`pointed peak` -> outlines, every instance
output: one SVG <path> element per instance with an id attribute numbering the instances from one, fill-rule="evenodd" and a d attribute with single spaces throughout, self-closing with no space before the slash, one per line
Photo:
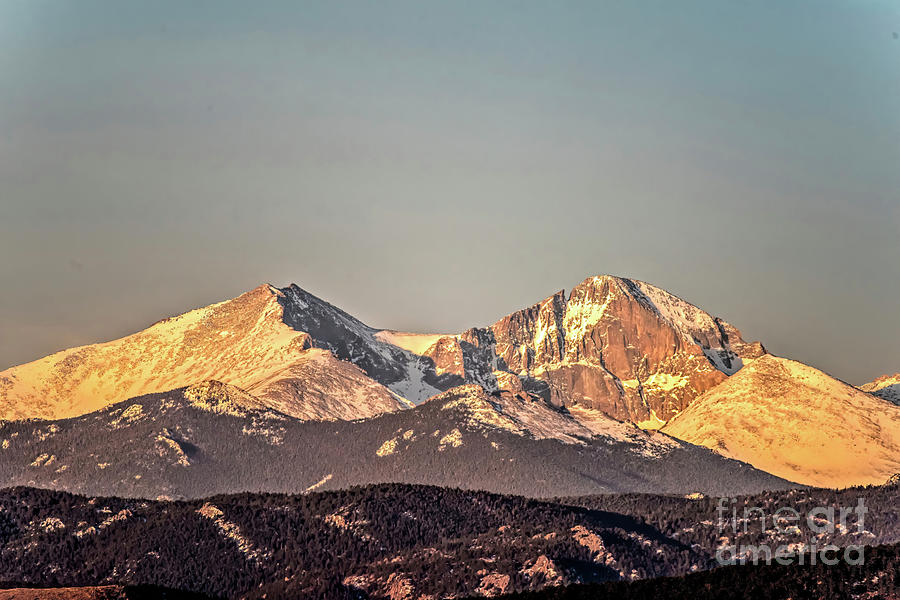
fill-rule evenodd
<path id="1" fill-rule="evenodd" d="M 599 288 L 606 286 L 626 292 L 626 293 L 639 299 L 651 299 L 648 297 L 662 295 L 669 299 L 681 302 L 693 306 L 695 306 L 687 301 L 658 286 L 652 284 L 638 279 L 608 274 L 601 274 L 587 278 L 572 289 Z"/>
<path id="2" fill-rule="evenodd" d="M 265 282 L 246 292 L 241 296 L 258 295 L 271 295 L 282 298 L 291 293 L 305 296 L 316 297 L 293 282 L 281 287 L 269 282 Z"/>
<path id="3" fill-rule="evenodd" d="M 276 287 L 269 283 L 263 283 L 241 294 L 240 296 L 271 294 L 281 291 Z"/>
<path id="4" fill-rule="evenodd" d="M 300 293 L 306 295 L 313 295 L 295 283 L 292 282 L 283 288 L 277 288 L 279 291 L 284 292 L 291 290 L 296 293 Z"/>
<path id="5" fill-rule="evenodd" d="M 640 283 L 638 280 L 610 274 L 600 274 L 588 277 L 581 282 L 578 286 L 594 285 L 594 286 L 613 283 L 611 284 L 623 285 Z"/>
<path id="6" fill-rule="evenodd" d="M 569 295 L 570 302 L 573 298 L 605 298 L 623 295 L 648 304 L 646 294 L 641 290 L 645 287 L 651 290 L 667 294 L 664 290 L 637 280 L 613 275 L 603 274 L 589 277 L 573 287 Z"/>
<path id="7" fill-rule="evenodd" d="M 872 381 L 859 387 L 867 391 L 876 390 L 887 385 L 900 383 L 900 372 L 892 374 L 886 374 L 878 377 Z"/>

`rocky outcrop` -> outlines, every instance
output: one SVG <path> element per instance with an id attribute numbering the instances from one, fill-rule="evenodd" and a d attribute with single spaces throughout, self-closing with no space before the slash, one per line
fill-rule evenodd
<path id="1" fill-rule="evenodd" d="M 511 577 L 507 574 L 502 574 L 495 572 L 488 572 L 485 568 L 477 573 L 481 578 L 479 585 L 475 591 L 479 596 L 492 597 L 504 594 L 509 588 Z"/>
<path id="2" fill-rule="evenodd" d="M 527 561 L 519 573 L 528 584 L 531 589 L 539 589 L 546 586 L 557 586 L 566 582 L 559 566 L 551 559 L 547 556 L 542 554 L 535 559 Z"/>
<path id="3" fill-rule="evenodd" d="M 461 352 L 463 369 L 453 371 L 467 380 L 495 389 L 520 386 L 559 406 L 581 405 L 597 409 L 619 419 L 660 425 L 687 407 L 694 398 L 717 385 L 740 368 L 744 359 L 756 358 L 766 352 L 759 343 L 746 343 L 735 327 L 664 291 L 642 282 L 610 276 L 589 278 L 574 288 L 567 298 L 562 290 L 539 303 L 505 317 L 488 328 L 471 329 L 458 336 L 458 350 L 454 347 L 453 364 L 458 367 Z M 440 353 L 430 350 L 425 353 L 440 367 L 446 365 L 450 342 L 444 343 Z"/>

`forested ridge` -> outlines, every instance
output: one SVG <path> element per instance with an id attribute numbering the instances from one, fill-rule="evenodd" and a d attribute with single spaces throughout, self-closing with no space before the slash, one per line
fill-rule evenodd
<path id="1" fill-rule="evenodd" d="M 610 437 L 597 437 L 566 444 L 556 439 L 536 439 L 477 421 L 468 410 L 430 401 L 415 408 L 359 421 L 303 422 L 271 410 L 242 409 L 238 415 L 199 409 L 186 400 L 182 390 L 137 397 L 81 417 L 51 421 L 0 422 L 0 486 L 26 485 L 80 493 L 151 498 L 195 498 L 242 491 L 301 493 L 311 487 L 322 490 L 388 482 L 458 487 L 537 497 L 623 492 L 704 493 L 733 494 L 797 486 L 739 462 L 723 458 L 707 449 L 670 441 L 660 453 L 646 453 L 646 446 Z"/>
<path id="2" fill-rule="evenodd" d="M 900 596 L 900 544 L 867 548 L 866 562 L 861 565 L 850 565 L 842 561 L 835 565 L 745 565 L 727 566 L 708 571 L 681 576 L 629 582 L 613 582 L 598 584 L 580 584 L 501 596 L 503 600 L 743 600 L 750 598 L 772 600 L 897 600 Z"/>
<path id="3" fill-rule="evenodd" d="M 297 496 L 273 494 L 243 494 L 213 497 L 203 500 L 171 502 L 86 497 L 29 488 L 11 488 L 0 493 L 0 574 L 3 580 L 48 586 L 96 585 L 101 583 L 151 584 L 221 596 L 317 597 L 328 598 L 383 596 L 391 586 L 410 586 L 418 593 L 458 597 L 499 581 L 498 589 L 534 589 L 549 583 L 612 580 L 623 576 L 651 577 L 681 573 L 708 566 L 708 558 L 631 517 L 517 497 L 423 486 L 387 485 Z"/>
<path id="4" fill-rule="evenodd" d="M 296 495 L 243 493 L 186 501 L 164 501 L 80 496 L 61 492 L 20 487 L 0 490 L 0 580 L 34 586 L 153 585 L 223 597 L 383 598 L 391 595 L 449 597 L 533 590 L 576 583 L 641 580 L 687 574 L 716 567 L 714 555 L 717 540 L 695 525 L 715 519 L 716 499 L 645 495 L 600 496 L 549 501 L 428 486 L 384 484 L 343 490 Z M 896 486 L 840 491 L 806 490 L 741 498 L 740 502 L 794 503 L 843 502 L 866 493 L 872 544 L 898 538 Z M 691 579 L 712 585 L 719 580 Z"/>
<path id="5" fill-rule="evenodd" d="M 629 515 L 688 545 L 697 545 L 708 550 L 717 548 L 723 535 L 733 544 L 787 543 L 805 541 L 817 535 L 820 546 L 829 543 L 842 547 L 852 544 L 885 545 L 900 542 L 900 484 L 878 486 L 863 486 L 837 490 L 814 488 L 772 491 L 738 497 L 721 502 L 724 512 L 718 512 L 721 500 L 717 497 L 694 497 L 648 494 L 614 494 L 555 499 L 559 503 Z M 833 508 L 834 520 L 825 532 L 811 532 L 805 517 L 816 507 Z M 773 516 L 781 508 L 793 508 L 801 515 L 796 532 L 780 532 L 774 527 Z M 848 509 L 857 507 L 861 499 L 866 508 L 862 523 L 858 523 L 856 511 L 848 511 L 845 521 L 847 528 L 844 532 L 838 526 L 841 508 Z M 738 518 L 736 530 L 732 522 L 735 512 Z M 723 531 L 719 531 L 719 516 L 723 518 Z M 746 508 L 749 518 L 743 519 Z"/>

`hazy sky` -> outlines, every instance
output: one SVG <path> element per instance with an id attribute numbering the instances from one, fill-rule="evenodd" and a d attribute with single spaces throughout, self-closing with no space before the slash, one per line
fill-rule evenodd
<path id="1" fill-rule="evenodd" d="M 675 2 L 281 2 L 55 2 L 1 0 L 0 22 L 0 369 L 70 346 L 120 337 L 169 315 L 227 298 L 265 282 L 296 283 L 378 327 L 447 332 L 485 324 L 597 273 L 631 276 L 659 285 L 728 320 L 775 353 L 802 360 L 856 384 L 900 368 L 900 44 L 900 3 L 867 1 Z"/>

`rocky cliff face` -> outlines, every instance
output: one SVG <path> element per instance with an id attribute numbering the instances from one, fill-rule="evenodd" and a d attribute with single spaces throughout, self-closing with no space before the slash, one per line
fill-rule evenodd
<path id="1" fill-rule="evenodd" d="M 574 288 L 567 298 L 563 290 L 539 303 L 505 317 L 490 327 L 471 329 L 454 338 L 445 338 L 424 353 L 440 368 L 447 368 L 468 380 L 494 389 L 520 385 L 559 406 L 585 406 L 602 411 L 614 417 L 650 425 L 661 424 L 688 406 L 694 398 L 718 384 L 741 367 L 743 359 L 758 357 L 766 352 L 759 343 L 746 343 L 735 327 L 658 288 L 642 282 L 609 276 L 589 278 Z"/>

